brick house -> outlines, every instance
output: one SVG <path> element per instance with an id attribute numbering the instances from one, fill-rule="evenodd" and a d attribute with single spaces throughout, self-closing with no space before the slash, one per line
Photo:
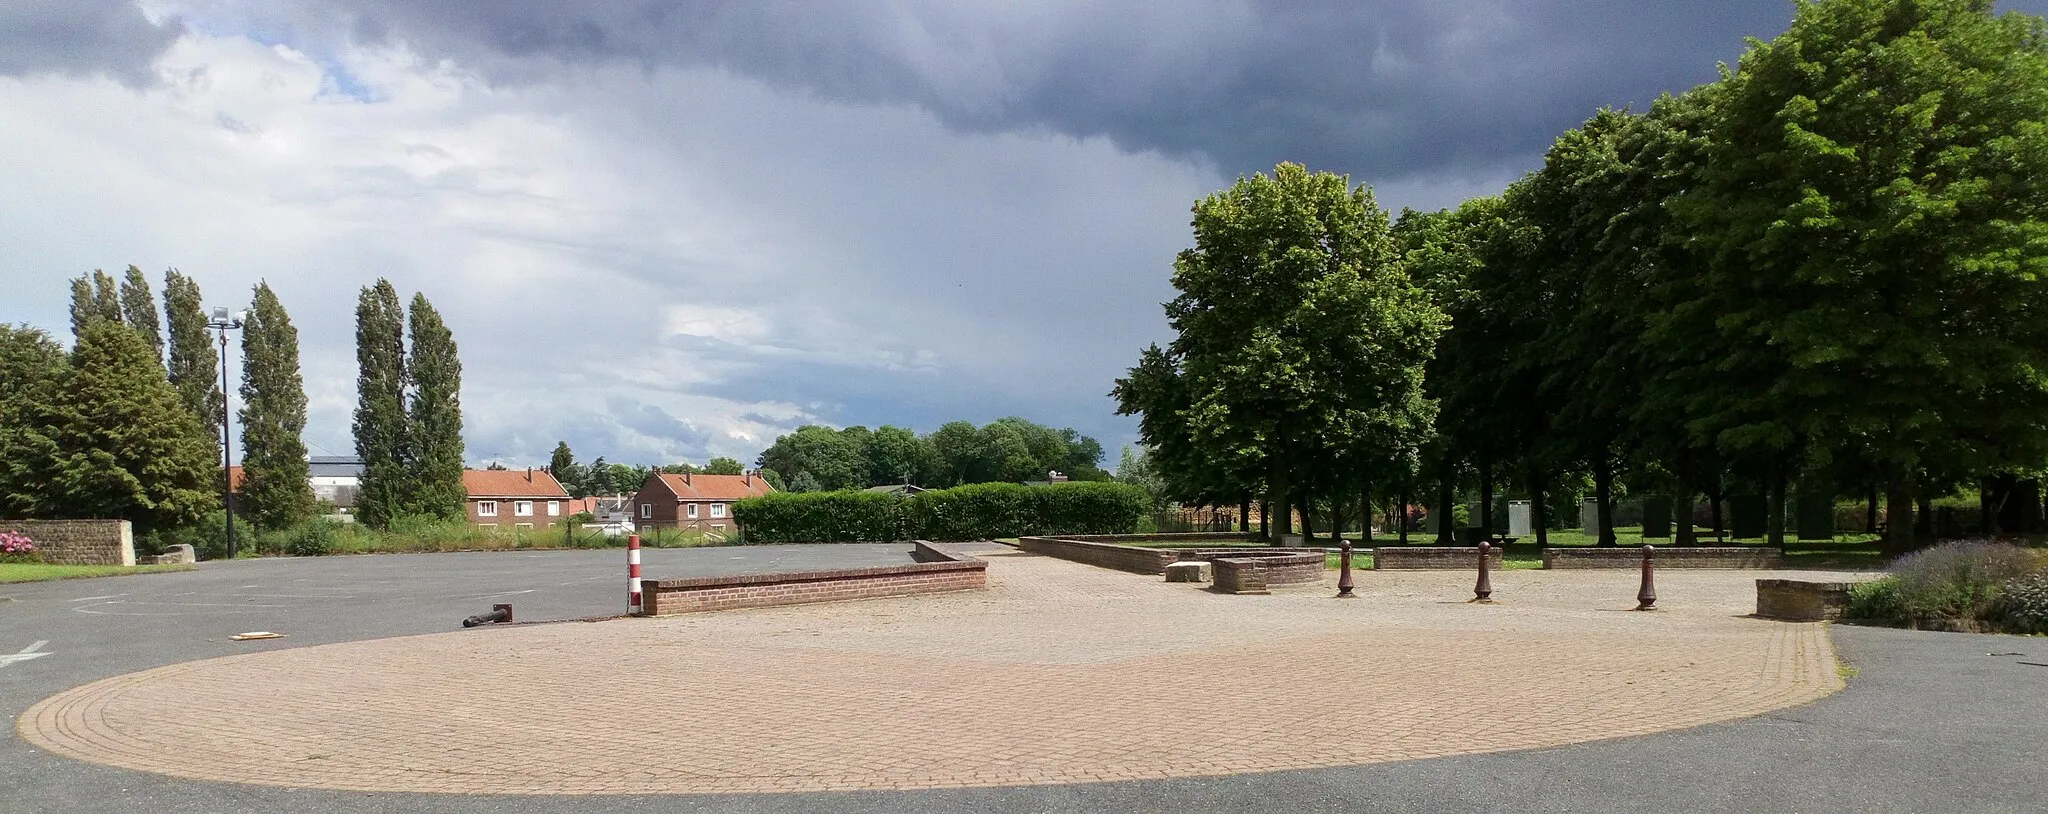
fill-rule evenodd
<path id="1" fill-rule="evenodd" d="M 463 481 L 467 492 L 466 513 L 469 524 L 488 528 L 545 529 L 571 514 L 568 505 L 572 498 L 548 471 L 529 468 L 524 470 L 464 470 Z"/>
<path id="2" fill-rule="evenodd" d="M 763 478 L 751 471 L 741 475 L 681 474 L 662 473 L 650 476 L 633 498 L 634 521 L 641 530 L 668 529 L 687 529 L 710 532 L 723 532 L 737 527 L 731 516 L 731 504 L 742 499 L 764 495 L 774 491 Z"/>

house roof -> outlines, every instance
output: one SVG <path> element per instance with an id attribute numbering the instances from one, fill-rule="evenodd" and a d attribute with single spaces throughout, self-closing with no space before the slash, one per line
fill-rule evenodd
<path id="1" fill-rule="evenodd" d="M 913 495 L 930 490 L 910 484 L 897 484 L 895 485 L 883 485 L 869 487 L 862 491 L 877 493 L 892 494 Z"/>
<path id="2" fill-rule="evenodd" d="M 757 475 L 727 475 L 693 474 L 689 475 L 664 473 L 659 476 L 662 482 L 682 500 L 724 500 L 733 501 L 764 495 L 774 491 L 763 478 Z"/>
<path id="3" fill-rule="evenodd" d="M 570 497 L 556 479 L 544 469 L 513 470 L 484 470 L 468 469 L 463 472 L 464 487 L 470 498 L 529 498 L 565 500 Z"/>
<path id="4" fill-rule="evenodd" d="M 243 467 L 238 465 L 228 467 L 228 478 L 230 491 L 239 494 L 242 490 L 243 485 L 245 478 Z"/>
<path id="5" fill-rule="evenodd" d="M 361 477 L 365 467 L 361 460 L 353 456 L 310 456 L 308 460 L 309 477 Z"/>

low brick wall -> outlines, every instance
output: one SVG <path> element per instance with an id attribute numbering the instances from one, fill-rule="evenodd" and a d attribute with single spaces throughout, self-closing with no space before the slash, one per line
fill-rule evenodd
<path id="1" fill-rule="evenodd" d="M 1180 552 L 1170 549 L 1154 549 L 1072 538 L 1024 537 L 1019 540 L 1019 548 L 1026 552 L 1107 568 L 1151 575 L 1163 574 L 1166 565 L 1181 560 Z"/>
<path id="2" fill-rule="evenodd" d="M 1477 569 L 1478 547 L 1432 546 L 1398 546 L 1371 549 L 1374 570 L 1446 570 Z M 1489 566 L 1497 570 L 1503 565 L 1503 549 L 1493 546 L 1488 553 Z"/>
<path id="3" fill-rule="evenodd" d="M 1232 593 L 1264 593 L 1268 588 L 1319 584 L 1324 579 L 1324 554 L 1319 550 L 1312 553 L 1301 553 L 1257 556 L 1226 556 L 1210 559 L 1215 571 L 1214 586 L 1217 590 Z"/>
<path id="4" fill-rule="evenodd" d="M 915 541 L 912 553 L 915 563 L 864 568 L 644 581 L 642 615 L 651 616 L 856 599 L 889 597 L 986 588 L 986 562 L 925 541 Z"/>
<path id="5" fill-rule="evenodd" d="M 1816 582 L 1776 579 L 1760 579 L 1756 581 L 1757 593 L 1757 616 L 1790 621 L 1818 621 L 1842 619 L 1845 614 L 1852 582 Z"/>
<path id="6" fill-rule="evenodd" d="M 1654 546 L 1654 563 L 1657 568 L 1706 569 L 1781 569 L 1785 567 L 1783 554 L 1779 549 L 1768 547 L 1692 547 Z M 1623 547 L 1586 547 L 1548 548 L 1542 553 L 1543 567 L 1547 569 L 1624 568 L 1639 568 L 1642 558 L 1641 546 Z"/>
<path id="7" fill-rule="evenodd" d="M 136 564 L 132 527 L 128 520 L 0 520 L 0 530 L 16 532 L 30 537 L 46 562 L 69 565 L 115 565 L 132 566 Z"/>

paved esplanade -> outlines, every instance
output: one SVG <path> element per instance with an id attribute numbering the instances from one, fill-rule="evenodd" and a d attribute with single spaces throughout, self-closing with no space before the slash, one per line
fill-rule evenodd
<path id="1" fill-rule="evenodd" d="M 1748 619 L 1754 572 L 1669 571 L 1660 575 L 1661 611 L 1633 613 L 1634 572 L 1505 572 L 1496 575 L 1497 606 L 1467 605 L 1468 573 L 1380 572 L 1361 579 L 1363 599 L 1338 602 L 1321 591 L 1238 597 L 1045 558 L 1007 554 L 991 558 L 989 591 L 671 618 L 501 628 L 277 650 L 169 666 L 92 683 L 40 701 L 20 719 L 19 733 L 37 746 L 76 759 L 186 778 L 339 790 L 480 793 L 688 793 L 975 787 L 1199 776 L 1338 766 L 1547 746 L 1683 728 L 1805 703 L 1840 687 L 1824 627 Z"/>

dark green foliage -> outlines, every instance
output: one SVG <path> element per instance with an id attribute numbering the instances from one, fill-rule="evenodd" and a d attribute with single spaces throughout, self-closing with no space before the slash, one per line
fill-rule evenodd
<path id="1" fill-rule="evenodd" d="M 414 295 L 409 316 L 411 355 L 406 371 L 411 385 L 411 402 L 407 420 L 404 461 L 410 472 L 405 499 L 411 513 L 451 520 L 464 518 L 466 493 L 461 476 L 465 467 L 460 400 L 461 365 L 456 344 L 443 320 L 423 295 Z"/>
<path id="2" fill-rule="evenodd" d="M 800 485 L 821 490 L 856 489 L 872 486 L 908 484 L 930 487 L 943 487 L 970 483 L 1044 481 L 1055 470 L 1073 479 L 1102 480 L 1108 476 L 1097 467 L 1102 454 L 1100 443 L 1070 428 L 1056 429 L 1016 417 L 1004 417 L 980 428 L 967 421 L 950 422 L 923 438 L 908 429 L 886 425 L 875 431 L 859 426 L 838 430 L 811 424 L 780 437 L 758 458 L 758 466 L 780 472 L 794 492 Z"/>
<path id="3" fill-rule="evenodd" d="M 307 420 L 307 402 L 301 375 L 297 332 L 281 303 L 266 283 L 259 283 L 242 331 L 243 377 L 240 389 L 241 409 L 243 484 L 235 509 L 263 529 L 283 529 L 296 526 L 314 515 L 315 499 L 308 481 L 308 465 L 302 436 Z"/>
<path id="4" fill-rule="evenodd" d="M 224 394 L 220 387 L 220 360 L 207 325 L 200 289 L 194 281 L 173 269 L 165 274 L 164 304 L 168 351 L 167 372 L 169 380 L 179 394 L 181 404 L 205 426 L 211 428 L 221 428 L 225 410 Z"/>
<path id="5" fill-rule="evenodd" d="M 373 528 L 384 528 L 394 518 L 406 512 L 409 474 L 405 460 L 407 427 L 404 331 L 404 312 L 394 286 L 382 279 L 361 291 L 357 310 L 358 402 L 353 423 L 356 450 L 365 467 L 356 503 L 356 518 Z"/>
<path id="6" fill-rule="evenodd" d="M 759 456 L 759 466 L 774 469 L 795 481 L 797 475 L 806 474 L 823 490 L 833 490 L 865 487 L 866 464 L 860 443 L 848 434 L 820 425 L 806 425 L 780 437 Z"/>
<path id="7" fill-rule="evenodd" d="M 1898 621 L 1904 619 L 1904 607 L 1899 594 L 1899 580 L 1895 577 L 1885 577 L 1880 579 L 1859 583 L 1851 587 L 1845 613 L 1846 618 L 1860 620 Z"/>
<path id="8" fill-rule="evenodd" d="M 123 314 L 123 321 L 149 344 L 160 360 L 164 351 L 164 342 L 161 324 L 152 290 L 142 271 L 134 265 L 129 265 L 120 287 L 119 297 Z"/>
<path id="9" fill-rule="evenodd" d="M 116 321 L 90 322 L 73 353 L 72 371 L 63 384 L 55 422 L 56 469 L 53 487 L 58 516 L 125 518 L 144 531 L 194 522 L 219 505 L 221 471 L 205 428 L 180 406 L 178 395 L 160 373 L 159 363 L 141 337 Z"/>
<path id="10" fill-rule="evenodd" d="M 70 316 L 74 339 L 82 338 L 84 326 L 101 321 L 123 322 L 124 314 L 121 292 L 114 278 L 100 270 L 96 270 L 90 275 L 77 278 L 71 281 L 72 302 Z"/>
<path id="11" fill-rule="evenodd" d="M 896 495 L 852 491 L 772 494 L 735 503 L 734 513 L 749 543 L 882 541 L 907 539 L 964 540 L 1046 534 L 1096 534 L 1133 533 L 1150 506 L 1144 490 L 1123 483 L 1069 483 L 1035 486 L 1007 483 L 985 483 L 924 492 L 907 499 Z"/>
<path id="12" fill-rule="evenodd" d="M 71 365 L 64 349 L 45 332 L 31 327 L 0 324 L 0 517 L 53 517 L 56 503 L 53 486 L 58 451 L 56 439 L 59 401 Z"/>
<path id="13" fill-rule="evenodd" d="M 702 470 L 704 474 L 725 475 L 741 475 L 744 471 L 743 465 L 736 459 L 728 457 L 713 457 Z"/>

